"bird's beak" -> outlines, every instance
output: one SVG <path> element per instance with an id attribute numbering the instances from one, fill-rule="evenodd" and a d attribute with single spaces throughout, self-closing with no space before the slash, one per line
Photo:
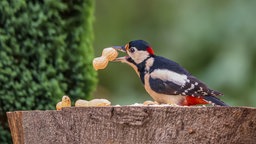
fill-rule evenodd
<path id="1" fill-rule="evenodd" d="M 113 46 L 111 47 L 119 51 L 126 53 L 126 50 L 125 46 Z M 129 58 L 129 56 L 122 56 L 124 57 L 119 57 L 114 60 L 116 62 L 124 62 L 128 59 L 126 58 Z"/>
<path id="2" fill-rule="evenodd" d="M 113 46 L 111 47 L 117 50 L 122 52 L 126 52 L 126 50 L 124 46 Z"/>

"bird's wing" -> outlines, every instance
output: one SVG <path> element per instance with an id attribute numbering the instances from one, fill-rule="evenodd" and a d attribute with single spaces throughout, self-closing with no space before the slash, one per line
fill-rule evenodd
<path id="1" fill-rule="evenodd" d="M 209 89 L 204 83 L 200 81 L 189 73 L 189 72 L 177 63 L 171 60 L 164 58 L 165 57 L 156 56 L 155 59 L 154 63 L 150 72 L 150 77 L 149 82 L 151 86 L 152 90 L 156 91 L 156 92 L 165 94 L 170 95 L 181 95 L 188 96 L 186 95 L 197 96 L 202 96 L 211 95 L 215 96 L 222 95 L 222 94 L 216 91 Z"/>
<path id="2" fill-rule="evenodd" d="M 214 91 L 210 89 L 203 83 L 194 77 L 189 75 L 181 74 L 165 69 L 156 69 L 150 74 L 149 83 L 151 87 L 151 89 L 159 93 L 170 95 L 197 96 L 203 96 L 212 95 L 214 96 L 221 95 L 221 93 Z"/>

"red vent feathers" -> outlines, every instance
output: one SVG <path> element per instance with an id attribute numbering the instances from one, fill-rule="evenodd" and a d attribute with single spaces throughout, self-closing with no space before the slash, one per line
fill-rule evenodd
<path id="1" fill-rule="evenodd" d="M 149 47 L 146 49 L 149 54 L 154 55 L 154 52 L 152 48 L 150 47 Z"/>

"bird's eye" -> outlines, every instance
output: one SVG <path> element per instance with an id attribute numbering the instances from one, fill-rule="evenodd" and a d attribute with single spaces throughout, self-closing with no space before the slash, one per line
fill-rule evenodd
<path id="1" fill-rule="evenodd" d="M 131 54 L 132 53 L 136 51 L 135 50 L 132 46 L 130 49 Z"/>

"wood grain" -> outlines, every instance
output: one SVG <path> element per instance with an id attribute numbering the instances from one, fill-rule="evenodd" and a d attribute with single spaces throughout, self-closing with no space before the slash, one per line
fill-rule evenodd
<path id="1" fill-rule="evenodd" d="M 131 143 L 135 144 L 176 143 L 242 143 L 256 143 L 256 109 L 245 107 L 174 107 L 168 106 L 166 107 L 126 106 L 120 107 L 77 107 L 65 108 L 61 111 L 50 110 L 46 111 L 26 111 L 8 112 L 7 114 L 12 135 L 13 141 L 16 144 L 20 143 L 33 144 L 37 143 L 46 144 L 52 143 L 57 144 L 63 144 L 67 143 L 78 144 L 87 144 L 91 143 L 108 144 L 122 144 Z"/>

